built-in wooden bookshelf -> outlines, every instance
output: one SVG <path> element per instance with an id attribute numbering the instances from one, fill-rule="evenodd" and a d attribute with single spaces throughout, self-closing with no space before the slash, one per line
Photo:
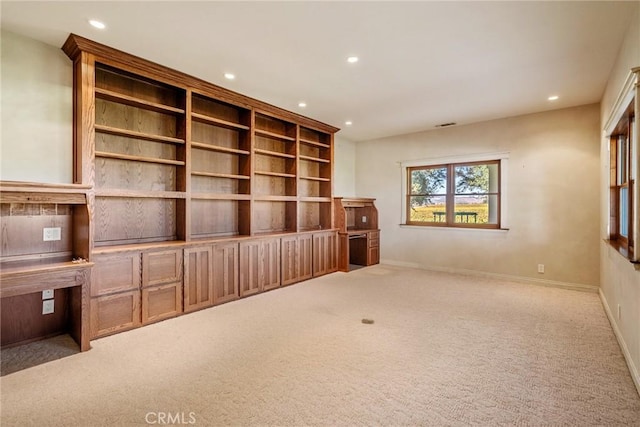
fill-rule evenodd
<path id="1" fill-rule="evenodd" d="M 339 129 L 239 94 L 179 72 L 71 34 L 62 49 L 74 62 L 74 182 L 90 187 L 87 197 L 92 208 L 89 224 L 89 257 L 95 260 L 95 276 L 91 282 L 91 337 L 100 337 L 187 312 L 200 309 L 337 270 L 337 232 L 333 227 L 332 191 L 333 135 Z"/>
<path id="2" fill-rule="evenodd" d="M 186 91 L 136 74 L 95 61 L 95 161 L 96 216 L 94 237 L 96 246 L 177 240 L 185 234 L 178 228 L 179 216 L 184 215 L 185 191 L 184 187 L 186 142 L 184 124 Z M 80 161 L 91 162 L 91 158 Z"/>
<path id="3" fill-rule="evenodd" d="M 191 203 L 191 226 L 190 235 L 192 239 L 203 239 L 224 236 L 250 235 L 251 153 L 251 127 L 252 115 L 249 109 L 235 106 L 203 95 L 194 94 L 191 98 L 190 181 Z"/>

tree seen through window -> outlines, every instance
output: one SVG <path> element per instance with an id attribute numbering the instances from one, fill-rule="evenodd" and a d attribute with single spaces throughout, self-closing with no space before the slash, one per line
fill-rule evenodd
<path id="1" fill-rule="evenodd" d="M 499 223 L 499 161 L 464 164 L 452 164 L 409 168 L 408 223 L 426 225 L 434 225 L 492 227 L 497 228 Z"/>

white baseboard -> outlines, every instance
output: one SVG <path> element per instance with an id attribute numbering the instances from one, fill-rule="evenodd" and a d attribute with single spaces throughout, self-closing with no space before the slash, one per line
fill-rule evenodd
<path id="1" fill-rule="evenodd" d="M 632 378 L 635 384 L 638 394 L 640 395 L 640 372 L 635 365 L 622 334 L 614 317 L 604 294 L 601 289 L 599 293 L 601 301 L 605 311 L 624 356 Z"/>
<path id="2" fill-rule="evenodd" d="M 396 266 L 442 272 L 475 276 L 499 279 L 512 281 L 520 283 L 530 284 L 574 290 L 596 293 L 599 293 L 599 286 L 582 284 L 563 282 L 541 279 L 487 272 L 472 270 L 443 267 L 427 266 L 419 264 L 392 260 L 382 259 L 380 263 Z"/>

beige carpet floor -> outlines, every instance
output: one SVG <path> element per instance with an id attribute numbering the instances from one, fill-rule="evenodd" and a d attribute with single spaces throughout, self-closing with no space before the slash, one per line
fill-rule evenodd
<path id="1" fill-rule="evenodd" d="M 68 356 L 79 353 L 79 347 L 70 335 L 64 334 L 22 345 L 8 348 L 0 350 L 0 374 L 2 376 Z"/>
<path id="2" fill-rule="evenodd" d="M 347 273 L 338 273 L 92 342 L 91 350 L 1 377 L 1 426 L 116 426 L 158 424 L 159 420 L 207 426 L 275 425 L 280 426 L 373 426 L 422 425 L 445 426 L 640 425 L 640 400 L 597 294 L 380 265 Z M 362 324 L 363 317 L 375 320 L 374 324 Z"/>

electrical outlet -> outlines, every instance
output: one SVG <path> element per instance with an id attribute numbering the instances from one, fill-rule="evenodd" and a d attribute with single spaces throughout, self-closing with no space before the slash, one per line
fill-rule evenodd
<path id="1" fill-rule="evenodd" d="M 42 313 L 43 315 L 50 314 L 54 313 L 54 299 L 49 299 L 51 300 L 47 300 L 43 301 Z"/>
<path id="2" fill-rule="evenodd" d="M 57 241 L 61 240 L 61 228 L 59 227 L 45 227 L 43 230 L 43 241 Z"/>
<path id="3" fill-rule="evenodd" d="M 46 290 L 42 291 L 42 298 L 43 300 L 50 299 L 54 298 L 54 291 L 52 290 Z"/>
<path id="4" fill-rule="evenodd" d="M 367 222 L 367 218 L 366 216 L 362 216 L 362 223 L 366 223 Z"/>
<path id="5" fill-rule="evenodd" d="M 538 268 L 537 269 L 538 273 L 543 274 L 544 274 L 545 270 L 545 268 L 544 264 L 538 264 Z"/>

